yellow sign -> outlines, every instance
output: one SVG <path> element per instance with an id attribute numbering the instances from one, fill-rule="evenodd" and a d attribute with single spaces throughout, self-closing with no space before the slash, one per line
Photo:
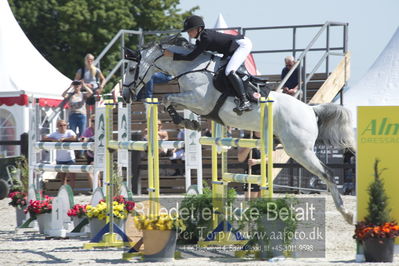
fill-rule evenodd
<path id="1" fill-rule="evenodd" d="M 358 143 L 357 158 L 357 217 L 358 221 L 362 221 L 367 214 L 367 206 L 369 198 L 367 188 L 374 178 L 374 164 L 376 159 L 380 160 L 379 166 L 380 170 L 386 168 L 381 175 L 389 198 L 389 207 L 391 210 L 391 218 L 399 222 L 399 127 L 399 106 L 368 106 L 366 107 L 358 107 L 358 112 L 357 139 Z M 395 243 L 399 244 L 398 239 Z"/>

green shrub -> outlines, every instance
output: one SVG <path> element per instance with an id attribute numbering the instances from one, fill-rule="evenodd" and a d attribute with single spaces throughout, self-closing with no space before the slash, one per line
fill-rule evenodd
<path id="1" fill-rule="evenodd" d="M 183 220 L 186 226 L 186 230 L 181 233 L 179 239 L 179 243 L 189 244 L 193 244 L 198 242 L 201 238 L 202 235 L 203 239 L 209 233 L 213 231 L 213 223 L 212 219 L 206 219 L 210 216 L 205 217 L 202 215 L 204 209 L 213 210 L 213 205 L 212 192 L 209 186 L 204 186 L 203 190 L 203 194 L 193 195 L 186 195 L 181 204 L 180 211 L 183 209 L 190 210 L 189 214 L 181 212 L 180 216 Z M 236 198 L 237 194 L 234 189 L 228 189 L 227 193 L 227 197 L 226 204 L 233 204 Z"/>

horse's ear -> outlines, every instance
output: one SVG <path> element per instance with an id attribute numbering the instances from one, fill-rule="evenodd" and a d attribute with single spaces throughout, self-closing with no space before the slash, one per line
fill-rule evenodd
<path id="1" fill-rule="evenodd" d="M 125 47 L 124 50 L 124 55 L 125 59 L 130 60 L 137 62 L 140 60 L 141 56 L 141 55 L 139 51 L 132 50 L 128 48 Z"/>

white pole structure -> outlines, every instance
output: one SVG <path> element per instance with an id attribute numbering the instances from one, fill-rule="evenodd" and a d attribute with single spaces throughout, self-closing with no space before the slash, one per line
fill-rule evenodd
<path id="1" fill-rule="evenodd" d="M 201 134 L 199 131 L 184 129 L 185 163 L 185 184 L 186 192 L 188 191 L 191 185 L 191 170 L 196 170 L 197 178 L 197 189 L 199 194 L 202 194 L 203 186 L 202 182 L 203 182 L 202 154 L 202 150 L 201 145 L 199 141 Z M 184 118 L 186 119 L 195 120 L 199 122 L 199 116 L 195 114 L 190 111 L 185 109 L 184 112 Z"/>

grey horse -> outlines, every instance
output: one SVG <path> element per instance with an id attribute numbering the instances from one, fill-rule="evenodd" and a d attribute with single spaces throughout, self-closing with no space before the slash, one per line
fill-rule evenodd
<path id="1" fill-rule="evenodd" d="M 333 178 L 332 171 L 318 159 L 314 151 L 315 143 L 321 143 L 339 148 L 355 149 L 351 118 L 349 112 L 342 106 L 330 103 L 310 106 L 288 95 L 271 91 L 269 95 L 274 101 L 273 108 L 274 125 L 273 132 L 283 146 L 287 154 L 310 172 L 322 179 L 327 185 L 332 195 L 336 207 L 348 223 L 353 224 L 353 213 L 346 209 Z M 177 53 L 188 53 L 192 48 L 170 44 L 155 44 L 147 48 L 127 53 L 126 58 L 130 60 L 124 79 L 123 97 L 127 102 L 141 90 L 155 72 L 162 72 L 172 75 L 178 79 L 180 89 L 180 93 L 170 94 L 163 98 L 163 104 L 168 108 L 180 106 L 200 115 L 208 115 L 213 109 L 222 93 L 215 89 L 212 79 L 215 73 L 222 63 L 221 59 L 209 53 L 204 53 L 192 61 L 175 61 L 170 57 L 163 56 L 163 50 L 167 49 Z M 235 107 L 234 97 L 228 97 L 218 112 L 220 119 L 225 125 L 251 131 L 259 131 L 260 121 L 260 106 L 255 106 L 251 112 L 245 112 L 240 115 L 232 111 Z M 183 124 L 188 121 L 179 120 L 174 122 Z"/>

